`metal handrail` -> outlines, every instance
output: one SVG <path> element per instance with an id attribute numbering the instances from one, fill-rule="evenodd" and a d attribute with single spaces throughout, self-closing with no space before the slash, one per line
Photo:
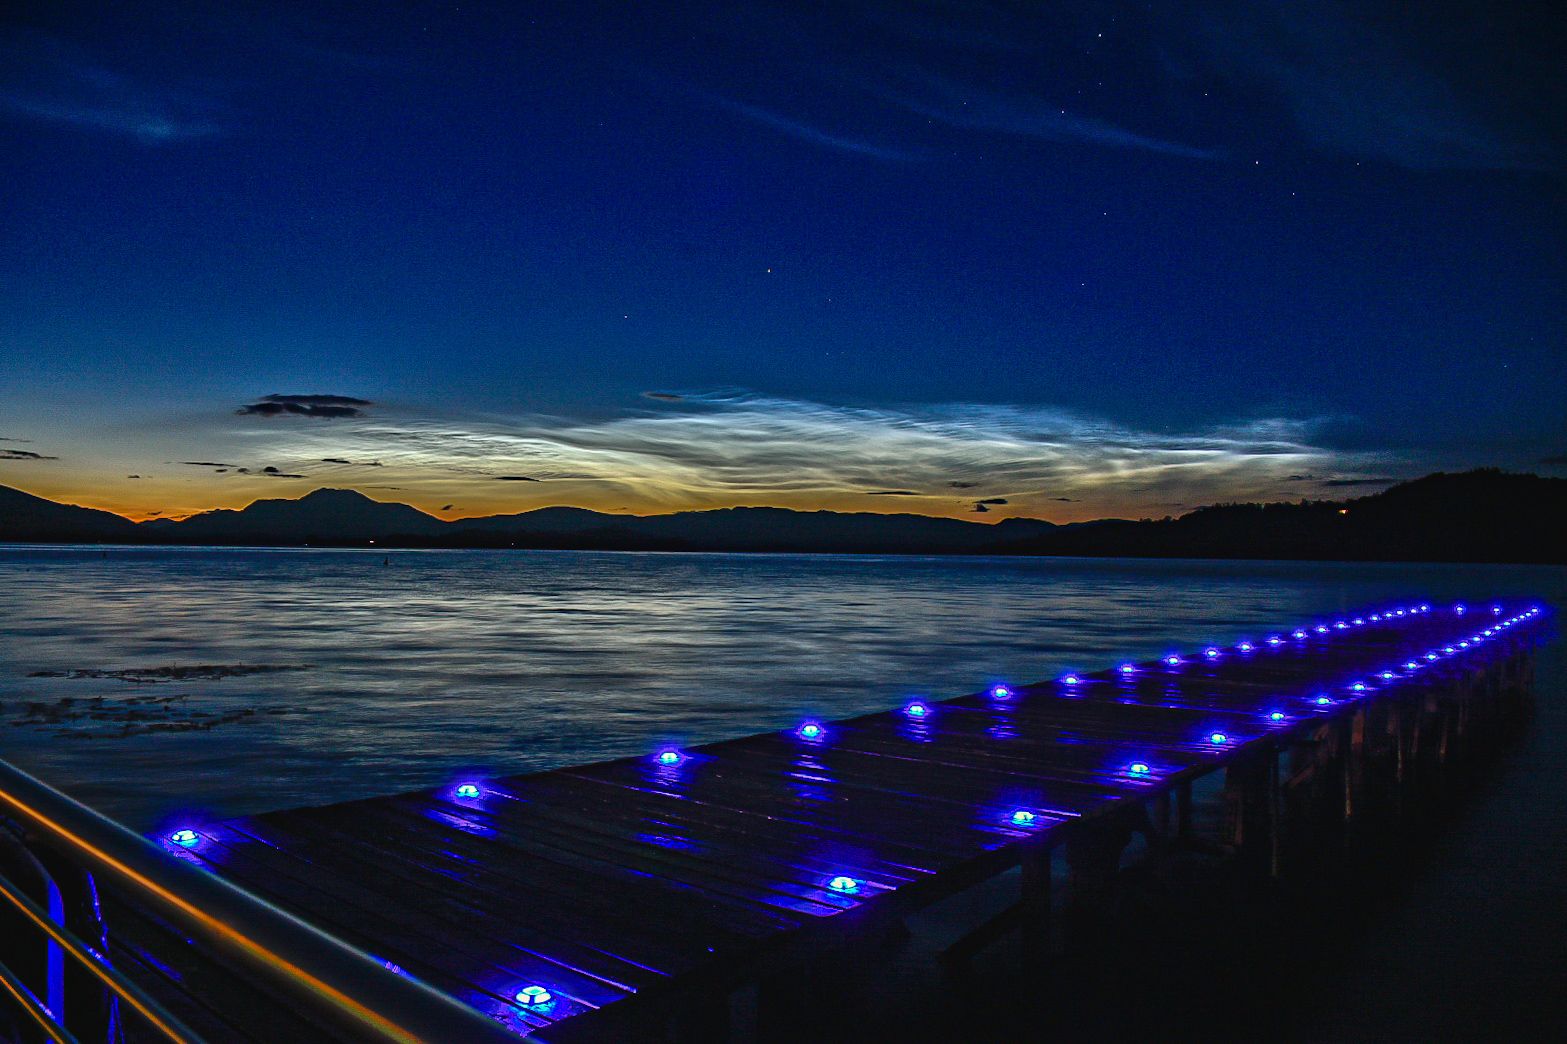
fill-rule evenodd
<path id="1" fill-rule="evenodd" d="M 38 929 L 95 976 L 151 1025 L 177 1044 L 200 1044 L 202 1038 L 183 1024 L 131 981 L 111 967 L 90 948 L 72 933 L 54 922 L 43 909 L 33 902 L 2 874 L 0 874 L 0 897 L 8 901 Z"/>
<path id="2" fill-rule="evenodd" d="M 351 1040 L 391 1042 L 459 1041 L 517 1043 L 517 1036 L 483 1014 L 426 985 L 390 971 L 374 958 L 229 882 L 186 865 L 141 836 L 0 759 L 0 809 L 44 837 L 51 846 L 160 914 L 225 959 L 234 961 L 300 1011 Z"/>
<path id="3" fill-rule="evenodd" d="M 76 1038 L 57 1021 L 45 1005 L 18 979 L 4 965 L 0 963 L 0 995 L 8 995 L 25 1014 L 57 1044 L 79 1044 Z"/>

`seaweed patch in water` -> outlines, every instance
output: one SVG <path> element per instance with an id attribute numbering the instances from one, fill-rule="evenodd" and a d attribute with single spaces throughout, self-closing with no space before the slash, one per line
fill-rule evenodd
<path id="1" fill-rule="evenodd" d="M 143 668 L 111 669 L 76 668 L 65 670 L 43 670 L 31 672 L 28 676 L 36 678 L 107 679 L 136 683 L 158 683 L 174 681 L 215 680 L 269 673 L 307 670 L 314 666 L 309 664 L 289 665 L 219 664 L 215 665 L 170 665 Z"/>
<path id="2" fill-rule="evenodd" d="M 295 713 L 296 707 L 240 708 L 219 713 L 197 709 L 189 703 L 190 693 L 162 696 L 137 696 L 115 699 L 98 696 L 83 700 L 66 697 L 52 703 L 40 701 L 21 701 L 22 716 L 7 722 L 12 727 L 53 728 L 55 738 L 78 739 L 115 739 L 151 733 L 209 731 L 217 727 L 256 719 L 259 714 L 276 715 Z"/>

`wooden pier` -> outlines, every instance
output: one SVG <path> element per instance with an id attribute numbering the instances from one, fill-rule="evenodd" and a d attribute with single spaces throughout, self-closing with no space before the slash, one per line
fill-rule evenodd
<path id="1" fill-rule="evenodd" d="M 532 775 L 463 781 L 435 790 L 201 824 L 159 839 L 170 855 L 222 876 L 512 1029 L 550 1041 L 767 1038 L 768 1011 L 789 1003 L 789 977 L 827 954 L 897 930 L 902 917 L 1021 865 L 1018 900 L 949 946 L 941 960 L 955 977 L 976 952 L 1017 931 L 1024 962 L 1040 962 L 1087 928 L 1131 841 L 1217 846 L 1263 875 L 1281 873 L 1297 848 L 1314 843 L 1322 821 L 1352 825 L 1370 804 L 1398 804 L 1431 783 L 1451 760 L 1523 705 L 1543 614 L 1536 606 L 1408 604 L 1304 622 L 1225 646 L 1180 649 L 1163 658 L 843 720 L 806 722 L 786 731 Z M 280 1009 L 259 1014 L 252 986 L 159 919 L 110 894 L 105 899 L 111 959 L 191 1026 L 215 1040 L 321 1040 L 319 1028 Z M 1221 785 L 1225 815 L 1216 835 L 1193 818 L 1193 785 Z M 731 1021 L 737 995 L 750 998 L 747 1026 Z"/>

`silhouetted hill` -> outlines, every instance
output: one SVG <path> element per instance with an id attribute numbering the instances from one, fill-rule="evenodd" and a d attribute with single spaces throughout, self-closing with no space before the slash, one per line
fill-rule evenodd
<path id="1" fill-rule="evenodd" d="M 1565 562 L 1567 551 L 1567 480 L 1480 469 L 1458 474 L 1438 473 L 1394 486 L 1380 493 L 1345 501 L 1221 505 L 1201 508 L 1178 518 L 1153 521 L 1104 523 L 1065 527 L 1041 539 L 1022 542 L 1009 550 L 1023 554 L 1386 560 Z"/>
<path id="2" fill-rule="evenodd" d="M 137 524 L 110 512 L 58 503 L 8 487 L 0 486 L 0 541 L 35 542 L 75 542 L 134 541 L 138 534 Z"/>
<path id="3" fill-rule="evenodd" d="M 158 520 L 137 525 L 110 513 L 58 504 L 0 486 L 0 540 L 279 545 L 406 546 L 895 553 L 1567 562 L 1567 481 L 1484 469 L 1460 474 L 1435 474 L 1368 496 L 1345 501 L 1221 505 L 1201 508 L 1178 518 L 1136 521 L 1113 519 L 1059 526 L 1043 520 L 1010 519 L 994 524 L 907 514 L 807 512 L 776 508 L 737 508 L 646 516 L 616 515 L 566 507 L 445 522 L 407 505 L 376 501 L 352 490 L 320 489 L 298 500 L 262 499 L 239 511 L 217 510 L 176 521 Z"/>
<path id="4" fill-rule="evenodd" d="M 408 505 L 375 501 L 353 490 L 319 489 L 297 500 L 277 499 L 258 500 L 240 511 L 218 510 L 195 515 L 159 528 L 156 536 L 160 541 L 175 543 L 272 544 L 364 544 L 370 541 L 428 540 L 439 536 L 448 524 Z"/>

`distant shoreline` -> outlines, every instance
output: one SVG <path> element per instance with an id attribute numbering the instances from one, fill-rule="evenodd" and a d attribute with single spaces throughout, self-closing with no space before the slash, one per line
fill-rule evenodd
<path id="1" fill-rule="evenodd" d="M 551 507 L 515 514 L 444 521 L 406 504 L 378 501 L 350 489 L 319 489 L 299 499 L 258 500 L 241 510 L 215 510 L 177 520 L 158 519 L 137 523 L 108 512 L 62 504 L 0 486 L 0 543 L 102 546 L 275 548 L 612 551 L 619 552 L 1041 557 L 1194 560 L 1567 564 L 1567 480 L 1481 469 L 1458 474 L 1437 473 L 1353 500 L 1214 505 L 1176 517 L 1137 520 L 1111 519 L 1063 524 L 1017 517 L 984 524 L 947 517 L 740 507 L 646 516 L 616 515 L 569 507 Z"/>

